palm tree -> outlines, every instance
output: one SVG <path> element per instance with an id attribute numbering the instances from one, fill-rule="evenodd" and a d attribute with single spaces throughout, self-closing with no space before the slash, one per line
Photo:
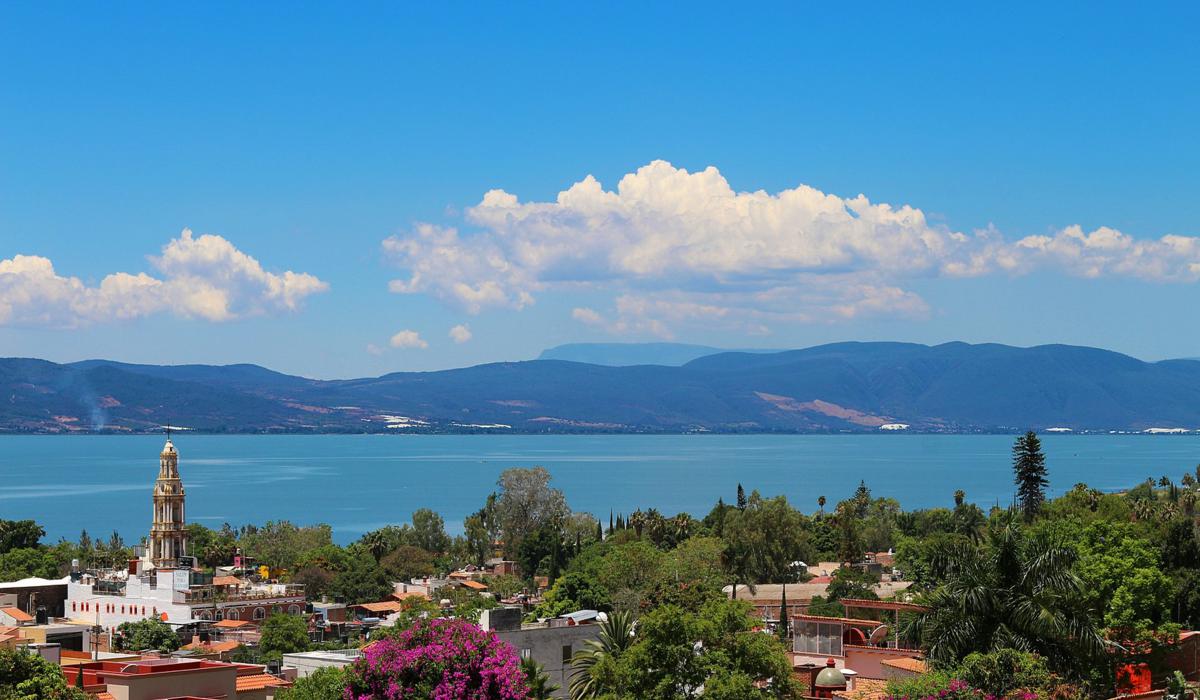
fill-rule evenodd
<path id="1" fill-rule="evenodd" d="M 521 660 L 521 668 L 525 675 L 528 687 L 528 700 L 550 700 L 559 686 L 551 682 L 549 675 L 545 672 L 543 666 L 531 657 Z"/>
<path id="2" fill-rule="evenodd" d="M 823 515 L 824 509 L 827 501 L 825 495 L 818 496 L 818 503 L 820 510 Z"/>
<path id="3" fill-rule="evenodd" d="M 375 530 L 365 534 L 362 538 L 364 544 L 370 553 L 377 562 L 389 551 L 389 543 L 386 534 L 381 530 Z"/>
<path id="4" fill-rule="evenodd" d="M 752 594 L 756 592 L 756 588 L 754 584 L 756 565 L 754 553 L 748 545 L 740 543 L 728 543 L 722 555 L 722 565 L 733 580 L 731 599 L 736 600 L 738 585 L 745 585 Z"/>
<path id="5" fill-rule="evenodd" d="M 576 652 L 571 659 L 572 674 L 569 684 L 570 696 L 572 700 L 591 700 L 615 691 L 619 696 L 619 689 L 606 687 L 602 681 L 595 676 L 594 670 L 606 660 L 614 660 L 631 647 L 634 640 L 634 626 L 632 614 L 627 611 L 609 613 L 607 619 L 601 623 L 599 639 L 585 642 L 584 648 Z"/>
<path id="6" fill-rule="evenodd" d="M 1012 513 L 990 528 L 983 546 L 960 543 L 949 544 L 933 557 L 934 572 L 942 582 L 924 601 L 929 610 L 910 619 L 903 630 L 904 637 L 921 639 L 930 660 L 953 664 L 972 652 L 986 652 L 1007 648 L 1037 653 L 1048 659 L 1054 668 L 1083 672 L 1089 662 L 1102 656 L 1106 644 L 1087 612 L 1079 607 L 1082 583 L 1072 570 L 1078 554 L 1072 547 L 1045 537 L 1028 537 L 1022 534 L 1017 515 Z"/>

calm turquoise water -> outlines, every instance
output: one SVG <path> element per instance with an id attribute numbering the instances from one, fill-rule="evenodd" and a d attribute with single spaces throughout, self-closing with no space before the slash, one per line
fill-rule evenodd
<path id="1" fill-rule="evenodd" d="M 720 496 L 732 502 L 738 482 L 767 494 L 783 493 L 806 510 L 815 510 L 817 497 L 824 494 L 831 504 L 848 496 L 863 478 L 876 494 L 894 496 L 907 508 L 947 505 L 958 487 L 983 507 L 1012 498 L 1009 436 L 856 435 L 850 436 L 184 436 L 176 439 L 187 497 L 188 519 L 214 527 L 286 518 L 299 523 L 329 522 L 342 543 L 387 523 L 405 522 L 415 508 L 430 507 L 443 515 L 451 532 L 461 531 L 461 519 L 479 508 L 502 470 L 515 466 L 545 465 L 573 508 L 607 516 L 610 508 L 623 513 L 651 505 L 667 513 L 686 511 L 702 517 Z M 115 530 L 135 542 L 148 530 L 151 492 L 163 438 L 158 436 L 0 436 L 0 518 L 36 518 L 53 538 L 76 538 L 83 527 L 96 536 Z M 1200 462 L 1200 436 L 1045 436 L 1052 491 L 1059 494 L 1081 480 L 1106 491 L 1123 488 L 1149 476 L 1177 478 Z"/>

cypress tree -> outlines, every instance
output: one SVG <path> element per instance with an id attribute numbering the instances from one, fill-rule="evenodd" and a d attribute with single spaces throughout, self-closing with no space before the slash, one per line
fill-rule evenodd
<path id="1" fill-rule="evenodd" d="M 1030 431 L 1017 439 L 1012 450 L 1013 458 L 1014 480 L 1017 487 L 1017 498 L 1026 521 L 1032 521 L 1045 501 L 1045 489 L 1048 484 L 1045 457 L 1041 450 L 1040 441 L 1035 432 Z"/>
<path id="2" fill-rule="evenodd" d="M 737 486 L 737 506 L 738 510 L 745 510 L 747 503 L 746 497 L 743 486 L 739 483 Z"/>
<path id="3" fill-rule="evenodd" d="M 614 523 L 613 512 L 610 508 L 610 518 L 608 531 L 610 535 L 614 532 Z"/>
<path id="4" fill-rule="evenodd" d="M 602 523 L 599 519 L 597 519 L 595 535 L 596 542 L 603 541 L 604 537 L 604 533 Z"/>
<path id="5" fill-rule="evenodd" d="M 789 636 L 789 631 L 790 623 L 788 616 L 786 593 L 786 580 L 782 588 L 779 618 L 778 632 L 780 639 L 786 642 Z"/>

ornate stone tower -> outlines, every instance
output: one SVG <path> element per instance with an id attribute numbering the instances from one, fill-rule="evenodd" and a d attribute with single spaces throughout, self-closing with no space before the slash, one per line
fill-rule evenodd
<path id="1" fill-rule="evenodd" d="M 153 514 L 149 540 L 149 557 L 154 568 L 176 567 L 178 558 L 186 554 L 185 513 L 184 509 L 185 501 L 184 489 L 178 472 L 178 455 L 168 433 L 168 439 L 160 455 L 160 470 L 153 493 Z"/>

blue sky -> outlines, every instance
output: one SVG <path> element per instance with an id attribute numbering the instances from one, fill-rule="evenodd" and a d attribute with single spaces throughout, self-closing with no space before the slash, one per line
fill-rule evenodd
<path id="1" fill-rule="evenodd" d="M 737 347 L 797 347 L 838 340 L 1065 342 L 1108 347 L 1148 359 L 1200 354 L 1200 328 L 1193 322 L 1200 271 L 1200 52 L 1191 30 L 1200 18 L 1195 4 L 976 7 L 959 4 L 827 6 L 791 4 L 733 10 L 730 5 L 527 5 L 428 9 L 390 5 L 129 5 L 110 7 L 9 3 L 0 16 L 0 353 L 64 361 L 100 357 L 142 362 L 251 362 L 316 377 L 344 377 L 534 357 L 545 346 L 578 341 L 674 340 Z"/>

